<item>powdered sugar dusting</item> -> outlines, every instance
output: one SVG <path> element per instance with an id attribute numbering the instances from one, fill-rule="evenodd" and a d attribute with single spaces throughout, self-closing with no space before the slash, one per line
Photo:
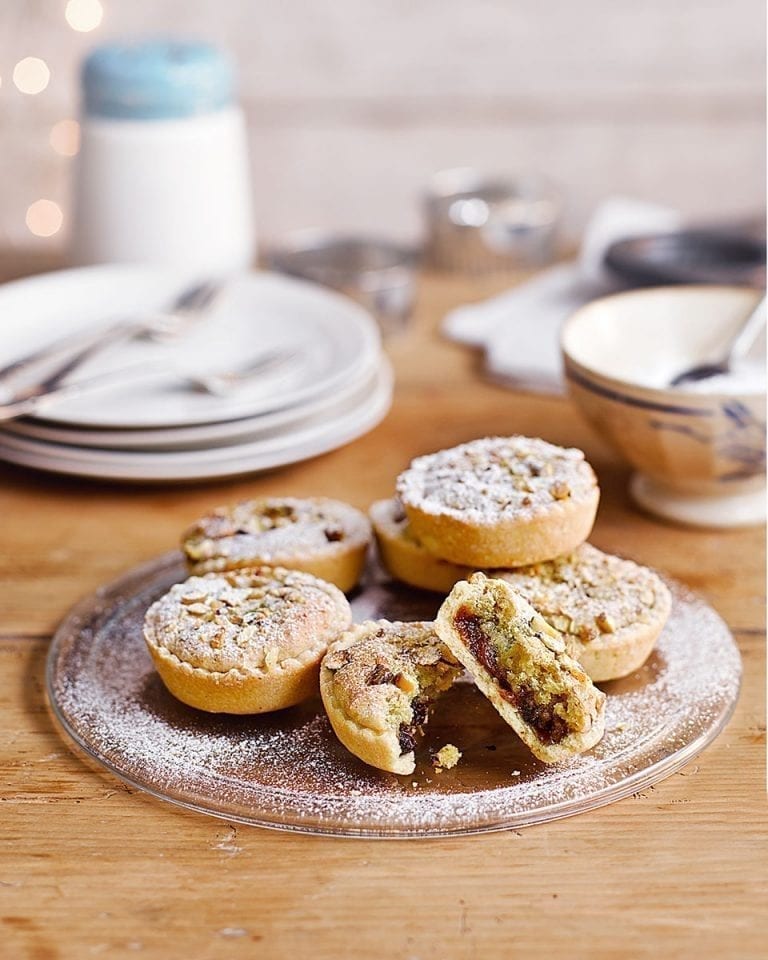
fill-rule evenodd
<path id="1" fill-rule="evenodd" d="M 636 630 L 638 624 L 659 623 L 665 618 L 669 600 L 666 589 L 653 571 L 625 559 L 604 553 L 588 543 L 584 543 L 570 555 L 530 566 L 508 571 L 489 571 L 487 575 L 500 577 L 525 597 L 549 623 L 562 633 L 572 635 L 585 645 L 603 635 L 604 643 L 620 643 L 624 630 Z"/>
<path id="2" fill-rule="evenodd" d="M 458 682 L 444 697 L 417 752 L 417 772 L 406 779 L 371 769 L 355 759 L 336 741 L 318 699 L 279 713 L 257 717 L 210 716 L 184 706 L 168 694 L 153 669 L 140 632 L 145 608 L 185 573 L 178 557 L 172 554 L 135 573 L 83 604 L 62 626 L 53 643 L 49 663 L 50 699 L 65 728 L 91 755 L 128 780 L 157 795 L 235 820 L 299 830 L 355 835 L 427 836 L 514 827 L 582 811 L 636 791 L 672 772 L 706 746 L 718 734 L 736 699 L 740 674 L 740 657 L 725 624 L 704 602 L 673 583 L 673 613 L 646 667 L 628 678 L 601 685 L 607 695 L 606 736 L 591 752 L 550 768 L 533 759 L 482 696 L 467 682 Z M 356 619 L 403 616 L 410 602 L 415 620 L 428 616 L 423 595 L 374 580 L 353 604 Z M 456 768 L 436 774 L 428 756 L 447 742 L 455 743 L 464 756 Z"/>
<path id="3" fill-rule="evenodd" d="M 565 500 L 582 501 L 594 495 L 596 484 L 594 473 L 579 449 L 559 447 L 537 438 L 513 436 L 483 438 L 418 458 L 397 478 L 396 491 L 403 503 L 429 514 L 450 516 L 480 524 L 491 524 L 520 515 L 529 515 Z"/>
<path id="4" fill-rule="evenodd" d="M 263 669 L 268 650 L 272 649 L 276 662 L 299 656 L 311 648 L 324 648 L 337 633 L 348 625 L 350 616 L 347 600 L 338 588 L 305 573 L 278 568 L 259 569 L 191 577 L 176 585 L 150 606 L 145 618 L 145 635 L 155 648 L 162 647 L 186 663 L 220 673 L 230 671 L 247 674 Z"/>
<path id="5" fill-rule="evenodd" d="M 291 566 L 294 562 L 321 557 L 332 557 L 367 544 L 371 536 L 370 525 L 364 514 L 345 503 L 327 498 L 312 498 L 302 499 L 286 497 L 244 501 L 206 515 L 183 535 L 183 548 L 195 569 L 220 569 L 246 564 L 266 564 Z"/>

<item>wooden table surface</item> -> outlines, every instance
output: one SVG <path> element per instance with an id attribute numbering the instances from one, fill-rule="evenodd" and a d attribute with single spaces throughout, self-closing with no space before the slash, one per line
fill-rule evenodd
<path id="1" fill-rule="evenodd" d="M 721 532 L 682 529 L 641 515 L 627 498 L 627 472 L 565 399 L 519 394 L 482 382 L 477 356 L 439 339 L 437 325 L 448 306 L 490 293 L 495 285 L 429 277 L 423 279 L 413 328 L 388 348 L 397 369 L 396 403 L 384 423 L 366 437 L 318 459 L 261 476 L 199 485 L 136 488 L 48 476 L 8 466 L 0 468 L 0 678 L 3 853 L 0 865 L 0 957 L 39 959 L 142 956 L 147 958 L 332 957 L 472 958 L 477 956 L 680 957 L 756 958 L 766 956 L 766 845 L 764 655 L 764 541 L 761 529 Z M 208 507 L 254 494 L 331 495 L 362 507 L 391 493 L 394 479 L 413 456 L 483 435 L 520 432 L 583 448 L 599 475 L 603 495 L 592 542 L 666 571 L 702 593 L 730 624 L 743 655 L 745 682 L 730 726 L 709 749 L 678 773 L 629 799 L 577 817 L 517 831 L 427 842 L 344 840 L 281 833 L 235 825 L 160 803 L 77 760 L 54 729 L 45 705 L 42 675 L 50 635 L 73 602 L 133 566 L 175 546 L 180 529 Z M 35 266 L 6 258 L 3 277 Z"/>

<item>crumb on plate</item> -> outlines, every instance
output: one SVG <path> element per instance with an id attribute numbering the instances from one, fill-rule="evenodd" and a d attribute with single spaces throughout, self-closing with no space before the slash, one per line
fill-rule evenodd
<path id="1" fill-rule="evenodd" d="M 433 756 L 433 763 L 438 771 L 444 769 L 450 769 L 456 766 L 461 758 L 462 754 L 454 744 L 446 744 Z"/>

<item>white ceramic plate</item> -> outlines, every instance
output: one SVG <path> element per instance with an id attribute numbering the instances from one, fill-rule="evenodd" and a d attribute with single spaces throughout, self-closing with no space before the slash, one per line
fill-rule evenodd
<path id="1" fill-rule="evenodd" d="M 380 352 L 380 338 L 376 323 L 362 307 L 345 297 L 310 283 L 265 272 L 252 272 L 232 279 L 215 303 L 211 314 L 171 344 L 136 340 L 115 347 L 84 364 L 77 378 L 117 371 L 126 366 L 146 365 L 147 382 L 107 386 L 76 399 L 60 399 L 42 413 L 47 420 L 60 424 L 101 428 L 157 428 L 221 422 L 284 409 L 330 393 L 351 379 Z M 0 286 L 0 367 L 72 331 L 166 309 L 192 282 L 187 274 L 138 266 L 110 265 L 50 273 Z M 237 370 L 267 351 L 284 347 L 299 348 L 297 359 L 281 371 L 258 377 L 227 398 L 213 397 L 186 388 L 183 375 Z"/>
<path id="2" fill-rule="evenodd" d="M 393 378 L 389 363 L 383 362 L 372 387 L 367 388 L 361 400 L 333 419 L 323 416 L 275 436 L 210 449 L 163 452 L 117 451 L 59 445 L 14 435 L 0 435 L 0 457 L 10 462 L 62 474 L 128 481 L 191 481 L 242 475 L 295 463 L 340 447 L 372 429 L 383 419 L 391 406 Z"/>
<path id="3" fill-rule="evenodd" d="M 0 443 L 17 450 L 39 453 L 57 461 L 114 463 L 118 464 L 151 465 L 162 461 L 181 464 L 232 458 L 235 454 L 260 448 L 267 449 L 294 436 L 309 436 L 331 428 L 342 419 L 353 414 L 370 401 L 382 388 L 383 383 L 392 379 L 391 366 L 382 359 L 376 369 L 354 393 L 343 400 L 324 407 L 310 416 L 304 416 L 264 434 L 259 431 L 242 435 L 229 442 L 168 449 L 159 446 L 153 449 L 121 449 L 84 445 L 16 434 L 0 434 Z M 71 431 L 73 436 L 77 436 L 77 431 Z"/>
<path id="4" fill-rule="evenodd" d="M 285 409 L 264 413 L 251 417 L 216 423 L 164 428 L 119 430 L 60 426 L 33 418 L 25 418 L 3 424 L 0 434 L 11 434 L 35 439 L 58 445 L 62 444 L 100 449 L 149 451 L 156 450 L 164 451 L 207 448 L 251 440 L 298 427 L 302 423 L 322 417 L 330 420 L 360 401 L 373 387 L 379 376 L 381 356 L 375 356 L 372 363 L 361 367 L 352 378 L 330 393 Z"/>

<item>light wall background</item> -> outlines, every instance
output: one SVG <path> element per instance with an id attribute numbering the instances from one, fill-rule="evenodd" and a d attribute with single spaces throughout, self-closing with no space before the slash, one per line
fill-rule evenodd
<path id="1" fill-rule="evenodd" d="M 0 0 L 0 240 L 15 244 L 54 245 L 66 242 L 68 172 L 73 161 L 54 152 L 49 142 L 50 129 L 58 120 L 77 117 L 77 63 L 86 49 L 105 39 L 151 33 L 204 36 L 229 48 L 239 61 L 241 94 L 249 119 L 256 213 L 263 237 L 308 225 L 353 228 L 413 239 L 420 231 L 420 192 L 434 170 L 466 164 L 492 171 L 540 171 L 554 178 L 566 192 L 570 233 L 576 232 L 600 198 L 617 192 L 678 207 L 695 220 L 761 214 L 765 199 L 764 0 L 101 0 L 104 20 L 90 32 L 75 32 L 65 20 L 66 0 Z M 24 223 L 27 207 L 40 197 L 55 201 L 64 211 L 63 228 L 48 240 L 32 236 Z M 52 73 L 48 87 L 36 96 L 21 94 L 12 83 L 13 64 L 25 56 L 43 57 Z"/>

